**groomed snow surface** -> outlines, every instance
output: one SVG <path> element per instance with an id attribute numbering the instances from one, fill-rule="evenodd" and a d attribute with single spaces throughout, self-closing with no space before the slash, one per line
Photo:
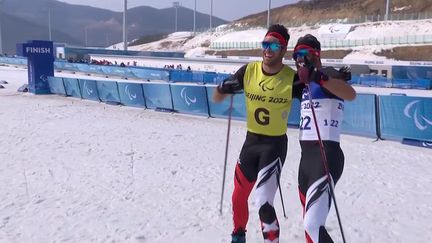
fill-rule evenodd
<path id="1" fill-rule="evenodd" d="M 0 79 L 10 82 L 0 92 L 0 242 L 75 242 L 224 243 L 229 242 L 232 228 L 230 196 L 233 188 L 233 170 L 245 136 L 245 122 L 236 121 L 232 123 L 223 211 L 223 215 L 219 216 L 219 203 L 221 190 L 227 120 L 165 113 L 128 107 L 112 106 L 96 102 L 50 95 L 35 96 L 16 92 L 17 88 L 28 81 L 26 70 L 0 66 Z M 343 135 L 341 141 L 346 161 L 343 175 L 336 188 L 336 196 L 347 240 L 351 243 L 387 242 L 422 243 L 432 241 L 432 192 L 430 188 L 432 171 L 432 150 L 404 145 L 394 141 L 375 141 L 371 138 Z M 275 201 L 281 229 L 280 242 L 294 243 L 305 242 L 302 225 L 302 213 L 297 191 L 297 174 L 300 155 L 297 129 L 288 129 L 289 149 L 282 175 L 281 186 L 288 218 L 284 220 L 279 194 Z M 257 209 L 254 205 L 252 193 L 250 203 L 250 218 L 247 235 L 248 243 L 262 242 Z M 336 242 L 342 242 L 333 208 L 327 222 L 329 231 Z"/>

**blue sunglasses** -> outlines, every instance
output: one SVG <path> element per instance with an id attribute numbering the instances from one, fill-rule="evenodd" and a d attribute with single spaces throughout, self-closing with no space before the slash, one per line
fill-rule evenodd
<path id="1" fill-rule="evenodd" d="M 301 58 L 303 58 L 309 54 L 309 50 L 305 49 L 301 49 L 293 53 L 293 59 L 296 60 L 300 57 Z"/>
<path id="2" fill-rule="evenodd" d="M 262 49 L 267 50 L 265 49 L 269 49 L 273 52 L 276 52 L 281 49 L 282 49 L 283 46 L 281 44 L 274 42 L 268 42 L 264 41 L 263 43 L 262 41 Z"/>
<path id="3" fill-rule="evenodd" d="M 299 57 L 302 58 L 306 57 L 309 54 L 311 54 L 319 57 L 320 56 L 320 52 L 313 49 L 300 49 L 296 51 L 293 54 L 293 59 L 296 61 Z"/>

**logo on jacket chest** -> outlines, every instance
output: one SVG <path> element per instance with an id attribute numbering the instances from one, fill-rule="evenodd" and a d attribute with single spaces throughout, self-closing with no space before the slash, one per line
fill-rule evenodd
<path id="1" fill-rule="evenodd" d="M 278 86 L 282 83 L 282 79 L 278 78 L 274 78 L 276 79 L 262 79 L 259 83 L 259 85 L 262 91 L 266 92 L 267 91 L 272 91 Z"/>

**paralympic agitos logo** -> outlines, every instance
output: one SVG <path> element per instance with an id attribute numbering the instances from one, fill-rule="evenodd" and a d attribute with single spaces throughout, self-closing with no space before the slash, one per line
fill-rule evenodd
<path id="1" fill-rule="evenodd" d="M 260 84 L 259 85 L 264 92 L 266 91 L 270 91 L 274 90 L 275 87 L 279 85 L 282 81 L 281 79 L 277 79 L 277 81 L 273 83 L 270 82 L 273 80 L 269 79 L 264 79 L 258 83 Z"/>
<path id="2" fill-rule="evenodd" d="M 90 88 L 87 83 L 87 81 L 84 81 L 84 89 L 85 89 L 87 94 L 90 96 L 92 95 L 94 91 L 93 88 Z"/>
<path id="3" fill-rule="evenodd" d="M 413 119 L 415 125 L 418 129 L 422 131 L 427 129 L 430 126 L 432 126 L 432 120 L 427 119 L 427 118 L 418 112 L 418 105 L 415 105 L 421 101 L 419 100 L 414 100 L 406 105 L 404 109 L 404 115 L 409 118 Z"/>
<path id="4" fill-rule="evenodd" d="M 195 104 L 197 101 L 197 99 L 195 95 L 192 99 L 189 95 L 188 95 L 186 90 L 187 90 L 186 88 L 182 88 L 180 94 L 181 97 L 189 107 L 191 104 Z"/>
<path id="5" fill-rule="evenodd" d="M 137 94 L 135 92 L 131 92 L 129 88 L 129 85 L 126 85 L 125 88 L 125 93 L 128 97 L 130 101 L 135 100 L 137 98 Z"/>

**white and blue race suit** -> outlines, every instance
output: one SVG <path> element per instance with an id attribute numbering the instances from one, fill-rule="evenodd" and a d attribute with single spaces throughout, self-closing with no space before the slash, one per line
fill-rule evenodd
<path id="1" fill-rule="evenodd" d="M 331 93 L 317 83 L 311 82 L 309 86 L 312 99 L 312 105 L 309 99 L 309 93 L 305 86 L 301 95 L 297 93 L 297 98 L 301 99 L 301 114 L 299 127 L 300 131 L 299 135 L 300 145 L 302 150 L 299 168 L 298 177 L 299 194 L 303 209 L 304 224 L 306 237 L 308 243 L 324 243 L 333 242 L 325 228 L 325 223 L 331 204 L 329 181 L 334 185 L 340 179 L 344 165 L 344 155 L 339 145 L 342 120 L 343 122 L 344 100 Z M 326 155 L 330 179 L 328 179 L 325 168 L 319 145 L 317 127 L 321 137 Z M 311 105 L 314 108 L 317 125 L 315 125 L 314 115 L 312 113 Z"/>

